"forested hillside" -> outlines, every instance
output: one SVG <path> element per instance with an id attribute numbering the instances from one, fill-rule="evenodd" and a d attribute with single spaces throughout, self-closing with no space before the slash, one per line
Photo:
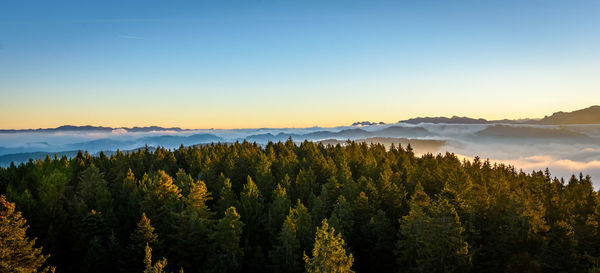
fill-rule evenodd
<path id="1" fill-rule="evenodd" d="M 480 272 L 598 272 L 600 264 L 600 201 L 589 177 L 573 176 L 567 182 L 551 177 L 549 172 L 522 173 L 510 166 L 491 164 L 483 160 L 461 161 L 452 154 L 415 156 L 410 146 L 387 149 L 382 145 L 349 142 L 335 146 L 306 142 L 297 145 L 289 140 L 262 146 L 246 142 L 185 147 L 172 151 L 159 148 L 93 157 L 81 152 L 74 158 L 52 158 L 0 169 L 0 192 L 8 201 L 2 200 L 2 253 L 7 253 L 0 263 L 0 269 L 10 268 L 12 262 L 27 263 L 10 254 L 10 244 L 3 243 L 27 229 L 17 212 L 27 221 L 29 241 L 36 237 L 35 246 L 24 238 L 20 251 L 29 251 L 33 268 L 56 266 L 56 272 L 268 272 Z"/>

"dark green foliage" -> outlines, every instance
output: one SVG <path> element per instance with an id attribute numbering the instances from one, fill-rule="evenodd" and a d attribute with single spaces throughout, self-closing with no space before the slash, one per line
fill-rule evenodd
<path id="1" fill-rule="evenodd" d="M 469 263 L 469 247 L 463 235 L 464 229 L 454 208 L 443 198 L 431 203 L 427 195 L 418 184 L 411 201 L 411 209 L 408 215 L 404 216 L 400 221 L 399 238 L 397 246 L 397 257 L 398 265 L 410 272 L 464 272 Z"/>
<path id="2" fill-rule="evenodd" d="M 345 243 L 340 234 L 335 232 L 334 228 L 329 226 L 326 219 L 324 219 L 320 227 L 317 228 L 314 246 L 312 252 L 312 258 L 304 254 L 303 259 L 305 262 L 305 268 L 307 273 L 352 273 L 351 267 L 353 266 L 354 259 L 352 254 L 347 254 L 345 248 Z"/>
<path id="3" fill-rule="evenodd" d="M 137 272 L 141 271 L 143 258 L 145 254 L 145 250 L 146 246 L 150 246 L 155 247 L 158 243 L 158 236 L 155 232 L 155 228 L 151 225 L 150 220 L 145 213 L 143 213 L 139 222 L 138 223 L 136 228 L 131 235 L 129 240 L 130 244 L 127 250 L 127 255 L 128 260 L 125 266 L 126 272 Z"/>
<path id="4" fill-rule="evenodd" d="M 15 205 L 7 201 L 4 195 L 0 195 L 0 272 L 28 273 L 42 271 L 48 271 L 48 268 L 41 269 L 48 257 L 47 255 L 42 255 L 42 248 L 35 248 L 35 239 L 31 240 L 26 236 L 26 220 L 22 218 L 21 213 L 15 210 Z"/>
<path id="5" fill-rule="evenodd" d="M 272 263 L 272 267 L 275 272 L 302 272 L 302 268 L 299 257 L 300 255 L 300 243 L 297 237 L 297 226 L 294 220 L 289 215 L 284 222 L 278 237 L 278 240 L 273 250 L 271 251 L 270 256 Z"/>
<path id="6" fill-rule="evenodd" d="M 241 240 L 244 227 L 244 223 L 240 220 L 240 216 L 234 207 L 230 207 L 225 211 L 225 215 L 217 223 L 215 227 L 215 232 L 212 234 L 211 239 L 213 244 L 212 248 L 213 252 L 211 257 L 210 257 L 205 271 L 214 272 L 238 272 L 241 268 L 241 264 L 244 252 L 240 245 Z"/>
<path id="7" fill-rule="evenodd" d="M 167 260 L 164 258 L 154 263 L 152 261 L 152 248 L 150 248 L 146 243 L 145 250 L 144 264 L 145 266 L 144 273 L 166 273 L 165 269 L 167 265 Z"/>
<path id="8" fill-rule="evenodd" d="M 281 227 L 290 208 L 290 201 L 288 198 L 286 188 L 279 183 L 272 194 L 272 200 L 268 208 L 268 216 L 267 220 L 266 227 L 269 233 L 270 243 L 272 245 L 274 245 L 281 228 Z"/>
<path id="9" fill-rule="evenodd" d="M 185 147 L 175 150 L 145 148 L 131 152 L 93 157 L 82 151 L 72 158 L 48 158 L 0 169 L 0 193 L 13 202 L 30 225 L 27 235 L 37 238 L 38 249 L 27 241 L 33 252 L 33 264 L 39 268 L 46 257 L 39 254 L 39 246 L 52 255 L 47 262 L 57 266 L 59 272 L 178 272 L 304 272 L 303 252 L 309 256 L 309 270 L 317 270 L 317 264 L 331 264 L 327 259 L 316 261 L 313 252 L 315 244 L 346 250 L 345 262 L 353 254 L 354 262 L 336 268 L 363 272 L 595 272 L 600 267 L 600 195 L 594 190 L 590 177 L 572 176 L 567 182 L 551 177 L 548 171 L 525 174 L 505 165 L 498 165 L 476 158 L 472 161 L 461 161 L 451 153 L 415 157 L 411 148 L 394 147 L 387 149 L 382 145 L 348 142 L 344 145 L 326 146 L 306 141 L 298 145 L 289 140 L 284 143 L 270 143 L 263 147 L 248 142 Z M 150 248 L 155 255 L 169 260 L 151 261 Z M 324 218 L 329 219 L 326 227 L 321 223 Z"/>

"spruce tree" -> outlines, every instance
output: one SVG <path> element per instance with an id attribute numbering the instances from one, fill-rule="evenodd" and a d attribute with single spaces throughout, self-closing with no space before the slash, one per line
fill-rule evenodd
<path id="1" fill-rule="evenodd" d="M 235 207 L 230 207 L 225 212 L 224 217 L 219 220 L 215 227 L 215 232 L 210 236 L 213 242 L 212 246 L 213 254 L 206 266 L 205 270 L 208 272 L 236 272 L 240 270 L 243 256 L 243 250 L 240 245 L 244 224 L 240 219 L 240 215 L 236 211 Z"/>
<path id="2" fill-rule="evenodd" d="M 152 261 L 152 248 L 150 248 L 148 244 L 146 244 L 145 249 L 144 265 L 145 265 L 144 273 L 166 273 L 165 269 L 167 265 L 167 261 L 166 258 L 161 259 L 161 260 L 154 263 Z"/>
<path id="3" fill-rule="evenodd" d="M 216 203 L 216 209 L 217 213 L 222 214 L 230 207 L 234 206 L 239 206 L 237 198 L 235 194 L 232 189 L 231 179 L 225 178 L 221 173 L 221 178 L 218 180 L 222 180 L 222 184 L 219 191 L 219 198 Z"/>
<path id="4" fill-rule="evenodd" d="M 272 194 L 272 200 L 268 208 L 268 216 L 267 220 L 266 227 L 269 233 L 269 238 L 274 245 L 282 225 L 290 208 L 290 202 L 287 197 L 287 193 L 286 188 L 281 185 L 282 184 L 277 184 Z"/>
<path id="5" fill-rule="evenodd" d="M 446 199 L 437 200 L 434 204 L 430 204 L 427 195 L 418 187 L 411 201 L 411 209 L 408 215 L 403 217 L 400 221 L 399 239 L 397 245 L 397 260 L 399 267 L 399 272 L 462 272 L 467 269 L 469 262 L 469 246 L 463 235 L 464 229 L 454 208 Z"/>
<path id="6" fill-rule="evenodd" d="M 0 195 L 0 272 L 5 273 L 13 272 L 16 273 L 25 273 L 45 271 L 53 271 L 53 268 L 42 268 L 49 255 L 42 255 L 42 247 L 36 248 L 35 243 L 36 239 L 29 239 L 26 234 L 27 229 L 26 220 L 22 217 L 20 212 L 15 210 L 15 204 L 7 201 L 4 195 Z"/>
<path id="7" fill-rule="evenodd" d="M 146 245 L 156 246 L 158 242 L 158 236 L 155 232 L 155 228 L 151 225 L 149 217 L 148 219 L 145 213 L 143 213 L 140 220 L 137 225 L 136 230 L 131 234 L 130 239 L 130 244 L 128 248 L 128 262 L 126 266 L 126 271 L 131 272 L 139 272 L 143 268 L 141 263 L 144 253 Z"/>
<path id="8" fill-rule="evenodd" d="M 353 264 L 354 259 L 352 254 L 346 255 L 345 243 L 342 237 L 339 233 L 336 236 L 334 228 L 330 228 L 326 219 L 323 219 L 321 227 L 317 227 L 315 238 L 315 241 L 311 258 L 304 253 L 305 268 L 307 273 L 348 273 L 353 272 L 351 268 Z"/>
<path id="9" fill-rule="evenodd" d="M 280 232 L 277 238 L 278 240 L 274 248 L 270 253 L 270 257 L 272 262 L 272 267 L 275 272 L 302 272 L 301 259 L 300 243 L 297 237 L 297 226 L 296 219 L 294 219 L 292 215 L 288 215 L 283 224 Z"/>

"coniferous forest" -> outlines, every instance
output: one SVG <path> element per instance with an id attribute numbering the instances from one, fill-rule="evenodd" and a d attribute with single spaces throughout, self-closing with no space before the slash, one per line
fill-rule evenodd
<path id="1" fill-rule="evenodd" d="M 386 148 L 382 145 L 348 142 L 344 145 L 328 146 L 307 141 L 297 144 L 289 140 L 262 146 L 250 142 L 183 147 L 173 150 L 145 148 L 133 151 L 94 156 L 82 151 L 72 158 L 49 158 L 0 169 L 0 272 L 196 272 L 600 272 L 600 200 L 589 176 L 578 175 L 566 180 L 553 178 L 547 170 L 525 173 L 507 165 L 493 164 L 486 160 L 460 161 L 453 153 L 415 156 L 410 146 Z"/>

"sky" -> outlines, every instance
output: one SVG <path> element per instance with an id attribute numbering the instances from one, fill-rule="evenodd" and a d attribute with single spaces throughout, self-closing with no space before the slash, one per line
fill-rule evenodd
<path id="1" fill-rule="evenodd" d="M 83 1 L 0 1 L 0 129 L 45 128 L 63 125 L 142 126 L 156 125 L 189 128 L 241 128 L 335 126 L 365 120 L 391 122 L 418 116 L 467 116 L 491 119 L 516 118 L 539 118 L 557 111 L 572 111 L 600 103 L 600 1 L 322 1 Z"/>

